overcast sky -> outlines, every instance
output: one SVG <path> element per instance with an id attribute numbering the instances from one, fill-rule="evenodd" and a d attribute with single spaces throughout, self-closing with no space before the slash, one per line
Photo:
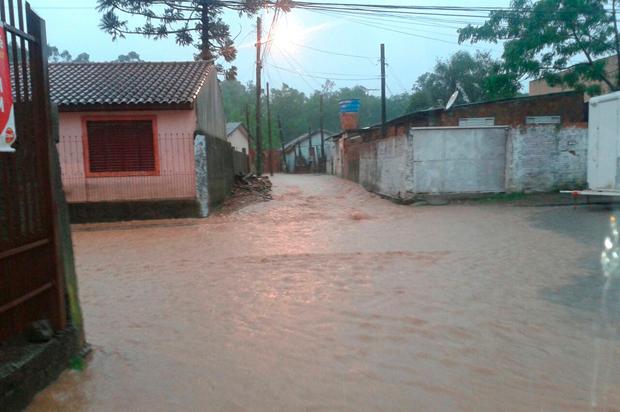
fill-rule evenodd
<path id="1" fill-rule="evenodd" d="M 458 45 L 456 29 L 468 21 L 481 23 L 482 19 L 458 17 L 449 20 L 432 17 L 417 17 L 406 22 L 386 18 L 370 20 L 299 10 L 294 10 L 281 18 L 278 26 L 281 36 L 266 59 L 264 78 L 277 88 L 284 82 L 307 93 L 320 88 L 327 78 L 334 79 L 337 88 L 360 84 L 372 90 L 380 87 L 378 76 L 380 69 L 378 62 L 380 43 L 385 43 L 388 66 L 387 81 L 389 95 L 409 91 L 419 74 L 432 70 L 436 60 L 445 58 L 459 50 L 476 51 L 490 51 L 496 56 L 500 55 L 501 47 L 492 44 Z M 46 20 L 48 43 L 62 50 L 66 49 L 75 56 L 82 52 L 88 53 L 93 61 L 114 60 L 118 55 L 133 51 L 138 52 L 144 61 L 176 61 L 193 59 L 195 48 L 177 46 L 173 39 L 155 40 L 132 36 L 115 41 L 99 29 L 100 16 L 95 8 L 96 0 L 30 0 L 32 7 Z M 248 19 L 231 12 L 224 17 L 236 39 L 239 52 L 235 63 L 239 69 L 239 80 L 243 82 L 253 81 L 255 76 L 254 61 L 255 18 Z M 510 0 L 470 0 L 466 6 L 507 6 Z M 464 5 L 462 0 L 416 0 L 414 5 Z M 364 3 L 412 5 L 412 0 L 364 0 Z M 269 14 L 263 14 L 263 20 L 267 30 L 272 18 Z M 353 0 L 339 0 L 339 2 L 356 2 Z M 359 57 L 342 56 L 338 54 L 354 55 Z M 330 54 L 312 49 L 336 53 Z"/>

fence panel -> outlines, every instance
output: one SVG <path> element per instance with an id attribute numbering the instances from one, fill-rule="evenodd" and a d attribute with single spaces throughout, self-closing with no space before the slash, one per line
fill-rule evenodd
<path id="1" fill-rule="evenodd" d="M 113 202 L 155 200 L 190 199 L 196 197 L 196 186 L 193 134 L 158 134 L 158 152 L 157 161 L 159 165 L 159 171 L 158 175 L 140 176 L 121 176 L 91 177 L 86 177 L 86 170 L 88 166 L 84 162 L 84 136 L 61 136 L 58 146 L 61 161 L 62 179 L 67 201 L 71 203 L 106 202 Z"/>

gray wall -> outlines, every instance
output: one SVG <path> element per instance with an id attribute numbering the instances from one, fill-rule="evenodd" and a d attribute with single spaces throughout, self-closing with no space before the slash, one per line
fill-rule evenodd
<path id="1" fill-rule="evenodd" d="M 552 125 L 511 129 L 508 140 L 507 175 L 507 191 L 551 191 L 563 189 L 574 189 L 586 187 L 588 131 L 583 128 L 561 128 Z"/>
<path id="2" fill-rule="evenodd" d="M 506 145 L 507 129 L 502 127 L 486 127 L 481 128 L 417 128 L 411 130 L 413 149 L 413 172 L 414 178 L 413 193 L 470 193 L 501 192 L 505 191 Z"/>
<path id="3" fill-rule="evenodd" d="M 249 156 L 245 153 L 233 150 L 233 169 L 235 175 L 246 175 L 250 172 L 249 167 Z"/>
<path id="4" fill-rule="evenodd" d="M 217 70 L 212 67 L 206 78 L 205 83 L 201 89 L 196 99 L 195 107 L 197 120 L 196 130 L 199 134 L 211 136 L 226 140 L 226 120 L 223 106 L 222 95 L 217 78 Z"/>
<path id="5" fill-rule="evenodd" d="M 227 141 L 211 136 L 197 135 L 195 139 L 195 145 L 196 185 L 197 199 L 200 205 L 200 214 L 204 217 L 208 216 L 214 206 L 218 205 L 230 196 L 234 184 L 235 166 L 235 152 L 231 145 Z"/>
<path id="6" fill-rule="evenodd" d="M 587 163 L 587 129 L 575 127 L 539 126 L 513 128 L 495 127 L 467 128 L 446 127 L 442 128 L 412 128 L 405 134 L 364 142 L 360 139 L 340 139 L 334 147 L 332 164 L 328 171 L 333 170 L 336 175 L 356 181 L 371 191 L 395 198 L 409 200 L 417 194 L 430 193 L 482 193 L 526 191 L 538 192 L 577 188 L 585 186 Z M 359 164 L 359 175 L 346 171 Z"/>
<path id="7" fill-rule="evenodd" d="M 413 177 L 413 166 L 412 135 L 401 135 L 391 138 L 378 140 L 365 144 L 360 148 L 359 181 L 367 190 L 397 198 L 407 198 L 413 191 L 414 184 Z"/>

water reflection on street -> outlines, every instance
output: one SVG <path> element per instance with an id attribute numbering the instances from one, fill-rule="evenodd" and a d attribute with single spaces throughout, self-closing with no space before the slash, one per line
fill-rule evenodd
<path id="1" fill-rule="evenodd" d="M 33 402 L 30 411 L 193 410 L 234 411 L 322 410 L 355 411 L 547 411 L 620 410 L 618 314 L 612 309 L 620 299 L 612 287 L 605 298 L 605 281 L 600 262 L 605 238 L 610 236 L 610 211 L 601 208 L 519 207 L 492 204 L 427 207 L 398 206 L 368 193 L 353 183 L 326 176 L 275 176 L 274 200 L 204 220 L 104 225 L 77 228 L 74 237 L 88 339 L 95 349 L 85 372 L 68 371 Z"/>

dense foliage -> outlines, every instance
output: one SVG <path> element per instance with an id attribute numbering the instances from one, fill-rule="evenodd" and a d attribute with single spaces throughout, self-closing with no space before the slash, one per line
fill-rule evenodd
<path id="1" fill-rule="evenodd" d="M 478 52 L 473 56 L 467 52 L 462 51 L 456 53 L 446 60 L 437 62 L 433 72 L 425 73 L 419 77 L 414 85 L 409 110 L 418 110 L 445 105 L 452 94 L 456 91 L 460 92 L 458 102 L 462 103 L 473 102 L 513 97 L 518 93 L 520 86 L 517 77 L 502 70 L 500 62 L 491 58 L 489 54 Z"/>
<path id="2" fill-rule="evenodd" d="M 279 133 L 277 125 L 278 114 L 282 121 L 284 141 L 289 141 L 311 130 L 320 129 L 320 100 L 321 92 L 316 91 L 308 95 L 285 84 L 280 89 L 271 89 L 271 101 L 273 140 L 272 146 L 276 148 L 280 147 Z M 380 122 L 381 104 L 380 97 L 371 94 L 362 86 L 332 90 L 327 89 L 323 91 L 324 129 L 334 132 L 340 131 L 338 102 L 343 99 L 356 98 L 361 99 L 360 123 L 362 127 L 369 126 Z M 221 84 L 227 121 L 231 122 L 238 121 L 246 124 L 246 106 L 249 113 L 249 125 L 250 133 L 254 134 L 255 126 L 255 100 L 256 86 L 251 83 L 245 85 L 237 81 L 225 81 Z M 410 94 L 394 95 L 388 99 L 387 105 L 389 118 L 405 114 L 409 102 Z M 266 97 L 263 92 L 263 120 L 262 124 L 264 147 L 267 147 Z"/>
<path id="3" fill-rule="evenodd" d="M 184 46 L 192 45 L 198 50 L 197 59 L 209 60 L 222 58 L 225 62 L 230 63 L 235 60 L 237 53 L 230 30 L 229 25 L 222 20 L 222 14 L 225 9 L 231 9 L 237 11 L 241 14 L 254 14 L 262 4 L 262 0 L 247 0 L 236 2 L 217 2 L 210 0 L 177 0 L 171 1 L 149 0 L 98 0 L 98 9 L 102 14 L 100 28 L 111 35 L 113 39 L 120 38 L 133 34 L 158 39 L 174 36 L 177 44 Z M 234 66 L 229 66 L 225 71 L 223 65 L 218 65 L 219 70 L 226 73 L 227 78 L 231 79 L 236 77 L 238 69 Z M 129 26 L 128 21 L 123 19 L 123 15 L 143 18 L 139 26 Z"/>
<path id="4" fill-rule="evenodd" d="M 616 10 L 620 0 L 512 0 L 510 9 L 492 11 L 490 17 L 483 25 L 476 27 L 470 25 L 460 30 L 459 42 L 469 41 L 473 42 L 486 41 L 492 42 L 505 41 L 502 67 L 508 72 L 513 73 L 521 78 L 534 78 L 543 77 L 551 85 L 562 85 L 592 94 L 601 93 L 600 82 L 604 83 L 612 90 L 618 90 L 620 86 L 620 72 L 609 73 L 604 70 L 605 62 L 599 58 L 616 54 L 620 64 L 620 39 L 618 31 Z"/>

